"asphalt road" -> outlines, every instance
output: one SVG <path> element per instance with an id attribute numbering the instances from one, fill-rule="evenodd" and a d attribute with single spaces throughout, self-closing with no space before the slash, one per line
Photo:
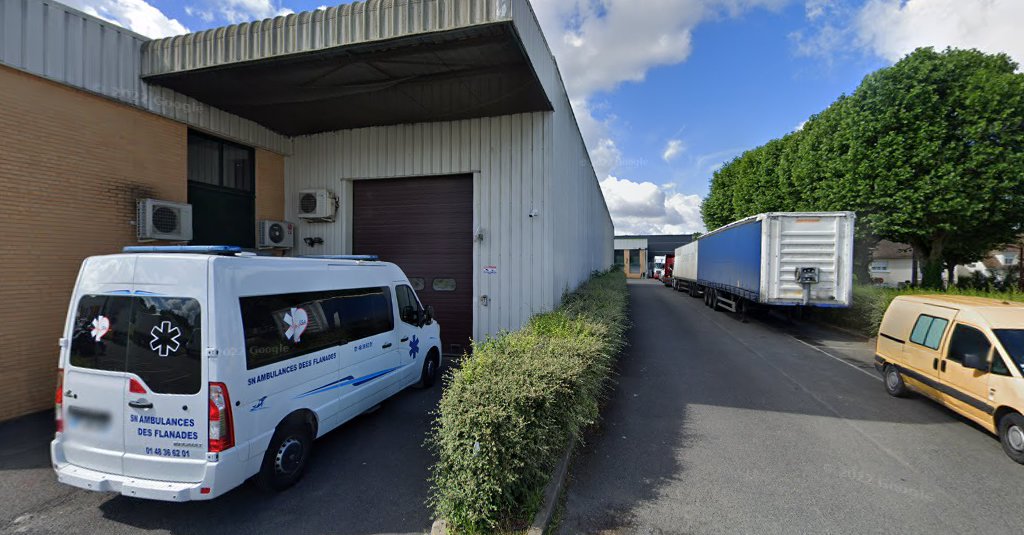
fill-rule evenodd
<path id="1" fill-rule="evenodd" d="M 317 440 L 305 478 L 294 487 L 280 494 L 263 493 L 251 481 L 213 501 L 184 503 L 155 502 L 81 490 L 58 484 L 49 464 L 48 443 L 53 433 L 52 415 L 43 414 L 0 425 L 0 533 L 150 533 L 189 534 L 334 533 L 338 534 L 415 533 L 429 532 L 432 520 L 426 501 L 429 487 L 429 468 L 433 461 L 431 453 L 423 446 L 441 391 L 439 384 L 429 390 L 407 390 L 384 402 L 377 411 L 357 418 Z"/>
<path id="2" fill-rule="evenodd" d="M 618 382 L 598 430 L 575 461 L 560 522 L 560 533 L 1015 533 L 1021 533 L 1024 507 L 1024 468 L 1005 457 L 997 440 L 951 412 L 923 398 L 889 398 L 871 365 L 872 351 L 870 344 L 825 330 L 793 326 L 770 315 L 743 323 L 733 315 L 704 308 L 703 302 L 646 280 L 630 283 L 633 326 L 629 348 L 620 363 Z"/>

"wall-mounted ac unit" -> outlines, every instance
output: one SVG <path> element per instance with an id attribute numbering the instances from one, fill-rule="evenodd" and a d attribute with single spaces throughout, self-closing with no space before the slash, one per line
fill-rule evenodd
<path id="1" fill-rule="evenodd" d="M 338 205 L 337 197 L 331 192 L 325 189 L 299 190 L 297 212 L 298 217 L 306 220 L 315 221 L 330 222 L 334 221 L 335 215 Z"/>
<path id="2" fill-rule="evenodd" d="M 137 210 L 137 236 L 139 241 L 165 240 L 170 241 L 189 241 L 193 238 L 192 215 L 192 207 L 188 204 L 152 199 L 143 199 L 138 201 Z"/>
<path id="3" fill-rule="evenodd" d="M 262 220 L 258 222 L 258 248 L 292 248 L 294 244 L 294 226 L 291 222 L 279 221 Z"/>

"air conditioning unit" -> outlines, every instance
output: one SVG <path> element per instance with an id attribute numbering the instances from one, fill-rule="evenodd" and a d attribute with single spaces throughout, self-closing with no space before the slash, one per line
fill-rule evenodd
<path id="1" fill-rule="evenodd" d="M 338 205 L 337 197 L 331 192 L 325 189 L 299 190 L 298 203 L 298 209 L 297 213 L 299 218 L 314 221 L 330 222 L 334 221 L 335 215 Z"/>
<path id="2" fill-rule="evenodd" d="M 193 238 L 192 215 L 192 207 L 188 204 L 152 199 L 143 199 L 138 201 L 137 208 L 137 237 L 140 242 L 157 240 L 176 241 L 189 241 Z"/>
<path id="3" fill-rule="evenodd" d="M 269 248 L 292 248 L 294 243 L 294 226 L 291 222 L 262 220 L 258 222 L 258 248 L 264 249 Z"/>

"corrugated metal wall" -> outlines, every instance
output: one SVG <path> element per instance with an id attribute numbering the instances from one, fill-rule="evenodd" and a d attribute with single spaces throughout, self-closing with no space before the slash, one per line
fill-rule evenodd
<path id="1" fill-rule="evenodd" d="M 286 160 L 287 218 L 298 223 L 296 254 L 351 253 L 351 180 L 470 173 L 474 175 L 474 228 L 483 232 L 484 239 L 474 244 L 474 285 L 476 289 L 475 336 L 518 328 L 532 313 L 552 308 L 553 296 L 548 234 L 555 210 L 546 205 L 545 160 L 550 147 L 551 113 L 537 113 L 449 122 L 367 128 L 294 138 L 294 154 Z M 341 210 L 335 223 L 303 223 L 297 217 L 297 191 L 309 188 L 328 188 L 340 196 Z M 322 237 L 324 246 L 308 247 L 301 238 Z M 483 266 L 498 266 L 498 274 L 483 274 Z M 430 218 L 430 214 L 396 214 L 396 217 Z M 488 307 L 478 304 L 481 294 L 491 297 Z M 531 210 L 537 210 L 539 217 L 529 218 Z"/>
<path id="2" fill-rule="evenodd" d="M 322 253 L 347 253 L 351 251 L 351 180 L 465 173 L 474 173 L 474 228 L 483 231 L 484 239 L 474 245 L 474 283 L 477 299 L 474 321 L 476 337 L 517 328 L 534 313 L 549 310 L 559 302 L 564 291 L 574 289 L 595 270 L 612 266 L 614 233 L 611 219 L 553 57 L 527 0 L 489 0 L 500 12 L 511 13 L 517 32 L 555 111 L 459 121 L 369 128 L 294 138 L 293 155 L 286 162 L 287 218 L 297 222 L 297 191 L 310 188 L 328 188 L 340 196 L 341 210 L 336 223 L 299 223 L 297 254 Z M 427 4 L 474 6 L 479 0 L 429 0 Z M 324 246 L 307 247 L 301 239 L 313 236 L 324 238 Z M 497 265 L 497 275 L 483 274 L 483 266 Z M 488 307 L 480 304 L 482 294 L 491 298 Z M 405 217 L 429 217 L 429 214 L 401 214 Z"/>
<path id="3" fill-rule="evenodd" d="M 593 269 L 606 269 L 612 265 L 614 252 L 614 228 L 605 200 L 567 95 L 556 63 L 529 2 L 525 0 L 512 0 L 512 16 L 514 24 L 535 71 L 555 109 L 551 126 L 553 144 L 546 165 L 557 179 L 548 181 L 548 200 L 561 208 L 553 215 L 555 220 L 551 227 L 550 256 L 553 260 L 553 297 L 556 303 L 564 291 L 573 289 L 589 277 Z"/>
<path id="4" fill-rule="evenodd" d="M 145 45 L 143 75 L 152 75 L 261 59 L 389 38 L 454 29 L 509 19 L 509 0 L 369 0 L 345 5 L 204 31 L 153 41 Z"/>
<path id="5" fill-rule="evenodd" d="M 212 107 L 168 89 L 146 84 L 140 78 L 143 45 L 147 42 L 147 38 L 55 2 L 43 0 L 2 0 L 0 4 L 0 64 L 18 69 L 156 113 L 223 137 L 283 154 L 290 152 L 290 140 L 255 123 Z"/>

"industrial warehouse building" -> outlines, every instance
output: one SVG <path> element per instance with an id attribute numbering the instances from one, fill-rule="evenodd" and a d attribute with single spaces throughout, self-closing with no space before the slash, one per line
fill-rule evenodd
<path id="1" fill-rule="evenodd" d="M 0 4 L 0 220 L 8 230 L 0 259 L 0 353 L 5 372 L 0 380 L 0 420 L 50 407 L 59 339 L 78 266 L 85 256 L 115 252 L 145 236 L 173 243 L 190 234 L 192 244 L 277 245 L 285 228 L 258 221 L 293 223 L 293 248 L 272 248 L 274 254 L 376 254 L 403 267 L 427 304 L 435 306 L 448 353 L 461 353 L 473 339 L 519 327 L 531 314 L 556 307 L 561 295 L 613 261 L 613 226 L 553 57 L 527 0 L 375 0 L 153 41 L 50 0 L 13 0 Z"/>
<path id="2" fill-rule="evenodd" d="M 622 267 L 628 278 L 639 278 L 650 270 L 656 256 L 674 255 L 676 248 L 691 242 L 695 239 L 694 234 L 678 234 L 674 235 L 619 235 L 614 237 L 614 264 Z"/>

